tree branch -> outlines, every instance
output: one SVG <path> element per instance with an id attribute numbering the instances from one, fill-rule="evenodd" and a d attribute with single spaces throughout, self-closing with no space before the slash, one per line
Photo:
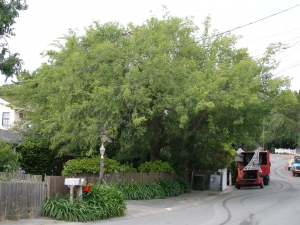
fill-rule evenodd
<path id="1" fill-rule="evenodd" d="M 204 111 L 194 127 L 191 133 L 195 133 L 198 128 L 205 117 L 208 113 L 206 110 L 205 113 Z"/>

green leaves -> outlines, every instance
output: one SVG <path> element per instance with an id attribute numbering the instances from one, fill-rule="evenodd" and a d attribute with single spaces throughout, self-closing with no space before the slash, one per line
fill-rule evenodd
<path id="1" fill-rule="evenodd" d="M 176 196 L 181 194 L 190 192 L 190 186 L 188 182 L 181 178 L 178 178 L 174 180 L 160 180 L 154 183 L 141 184 L 133 182 L 129 183 L 124 183 L 117 185 L 116 186 L 119 191 L 123 194 L 124 199 L 131 200 L 154 199 L 162 199 L 166 197 Z"/>
<path id="2" fill-rule="evenodd" d="M 136 200 L 143 199 L 150 199 L 154 198 L 154 192 L 153 194 L 152 189 L 149 188 L 149 185 L 144 184 L 140 184 L 132 182 L 133 183 L 125 183 L 118 185 L 117 186 L 118 190 L 123 194 L 124 199 Z"/>
<path id="3" fill-rule="evenodd" d="M 46 201 L 42 208 L 42 212 L 44 216 L 48 216 L 54 219 L 75 222 L 83 222 L 100 220 L 123 216 L 125 214 L 126 206 L 124 200 L 121 193 L 113 186 L 105 185 L 100 185 L 96 184 L 92 186 L 91 192 L 87 193 L 83 193 L 82 199 L 76 198 L 71 205 L 69 199 L 69 195 L 63 196 L 57 196 L 53 198 Z"/>
<path id="4" fill-rule="evenodd" d="M 12 144 L 8 144 L 6 143 L 2 140 L 0 140 L 0 156 L 1 154 L 0 161 L 0 171 L 9 172 L 15 172 L 18 170 L 19 170 L 20 165 L 20 161 L 22 157 L 20 153 L 14 153 L 12 149 Z"/>
<path id="5" fill-rule="evenodd" d="M 28 174 L 47 175 L 60 175 L 61 173 L 60 169 L 63 161 L 63 157 L 57 157 L 57 151 L 49 149 L 50 143 L 47 139 L 39 136 L 33 137 L 29 136 L 23 139 L 24 144 L 23 144 L 18 148 L 18 152 L 22 154 L 22 159 L 20 160 L 21 166 Z"/>
<path id="6" fill-rule="evenodd" d="M 5 1 L 2 0 L 0 3 L 0 10 L 1 14 L 0 21 L 0 40 L 1 38 L 0 45 L 0 73 L 6 76 L 6 78 L 11 77 L 17 73 L 21 71 L 21 67 L 23 62 L 18 58 L 18 54 L 16 53 L 13 54 L 9 51 L 7 43 L 5 39 L 15 35 L 12 27 L 15 22 L 15 18 L 19 16 L 19 12 L 27 9 L 26 1 L 19 0 L 15 0 Z"/>
<path id="7" fill-rule="evenodd" d="M 96 157 L 92 157 L 88 158 L 88 157 L 76 159 L 69 160 L 64 164 L 64 168 L 62 172 L 63 177 L 64 176 L 70 176 L 71 174 L 88 173 L 92 173 L 99 172 L 100 166 L 100 156 L 94 156 Z M 104 156 L 105 165 L 104 170 L 105 173 L 112 173 L 116 171 L 121 171 L 126 172 L 132 170 L 131 166 L 127 164 L 128 165 L 122 165 L 117 161 Z"/>
<path id="8" fill-rule="evenodd" d="M 171 166 L 168 162 L 164 162 L 161 160 L 156 160 L 153 162 L 146 162 L 141 164 L 138 168 L 139 171 L 142 172 L 147 172 L 145 173 L 154 172 L 165 172 L 170 173 L 174 172 L 173 168 Z"/>
<path id="9" fill-rule="evenodd" d="M 266 117 L 265 124 L 264 124 L 266 132 L 264 133 L 265 143 L 265 147 L 270 150 L 276 148 L 289 148 L 294 149 L 299 142 L 300 134 L 300 117 L 299 113 L 300 107 L 300 92 L 292 92 L 289 90 L 282 91 L 277 100 L 277 106 L 276 110 L 270 117 Z"/>
<path id="10" fill-rule="evenodd" d="M 178 196 L 178 195 L 183 193 L 183 190 L 180 185 L 176 180 L 161 180 L 157 182 L 163 188 L 165 193 L 165 197 L 167 197 Z"/>

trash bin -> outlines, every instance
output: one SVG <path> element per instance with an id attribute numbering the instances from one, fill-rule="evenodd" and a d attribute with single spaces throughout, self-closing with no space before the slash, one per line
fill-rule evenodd
<path id="1" fill-rule="evenodd" d="M 194 181 L 194 190 L 204 190 L 205 182 L 205 175 L 195 174 L 193 179 Z"/>

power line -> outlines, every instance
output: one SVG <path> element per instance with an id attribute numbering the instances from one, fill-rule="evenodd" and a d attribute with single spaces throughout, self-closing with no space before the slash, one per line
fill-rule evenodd
<path id="1" fill-rule="evenodd" d="M 241 42 L 241 44 L 260 40 L 267 38 L 276 36 L 287 33 L 295 31 L 300 29 L 300 28 L 298 28 L 296 29 L 287 31 L 271 35 L 255 39 L 249 41 Z"/>
<path id="2" fill-rule="evenodd" d="M 288 48 L 284 49 L 273 56 L 275 57 L 282 53 L 283 52 L 284 52 L 289 49 L 296 45 L 296 44 L 300 42 L 300 40 L 296 42 L 290 46 Z"/>
<path id="3" fill-rule="evenodd" d="M 247 24 L 234 28 L 230 30 L 228 30 L 224 32 L 217 34 L 213 36 L 212 37 L 221 35 L 235 30 L 251 25 L 261 21 L 277 15 L 290 10 L 296 7 L 300 6 L 300 4 L 299 4 L 297 5 L 296 5 L 287 9 L 281 11 L 266 17 L 260 19 L 253 22 L 251 22 Z"/>
<path id="4" fill-rule="evenodd" d="M 284 58 L 292 54 L 300 49 L 300 48 L 297 48 L 297 49 L 289 53 L 278 59 L 278 61 L 280 61 Z"/>
<path id="5" fill-rule="evenodd" d="M 300 38 L 300 36 L 298 36 L 298 37 L 290 39 L 286 41 L 282 42 L 282 44 L 286 44 L 287 46 L 286 50 L 287 50 L 293 47 L 298 46 L 298 43 L 297 45 L 295 44 L 300 42 L 298 40 L 297 42 L 292 44 L 291 46 L 287 45 L 287 43 L 293 40 L 298 39 Z M 251 54 L 259 52 L 264 51 L 267 49 L 265 48 L 261 48 L 261 49 L 253 51 L 248 54 L 252 55 Z M 254 58 L 257 57 L 258 57 L 264 54 L 264 53 L 261 54 L 253 56 Z"/>
<path id="6" fill-rule="evenodd" d="M 275 76 L 284 72 L 295 67 L 299 66 L 300 65 L 300 61 L 299 61 L 295 63 L 285 67 L 279 70 L 277 73 L 273 74 Z"/>

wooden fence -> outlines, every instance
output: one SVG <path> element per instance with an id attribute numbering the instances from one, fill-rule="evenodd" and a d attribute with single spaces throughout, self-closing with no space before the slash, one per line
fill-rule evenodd
<path id="1" fill-rule="evenodd" d="M 54 197 L 58 194 L 61 195 L 65 195 L 70 193 L 70 189 L 65 185 L 64 184 L 65 177 L 61 176 L 45 176 L 45 183 L 47 183 L 47 197 L 50 198 Z"/>
<path id="2" fill-rule="evenodd" d="M 4 172 L 0 172 L 0 177 L 2 180 L 11 181 L 19 181 L 42 182 L 42 175 L 23 174 L 12 173 Z"/>
<path id="3" fill-rule="evenodd" d="M 112 184 L 110 183 L 117 184 L 127 182 L 148 183 L 152 183 L 160 179 L 174 179 L 181 176 L 176 174 L 166 173 L 114 173 L 112 174 L 106 174 L 103 180 L 107 183 Z M 68 186 L 64 185 L 65 177 L 61 176 L 45 176 L 45 181 L 47 184 L 47 196 L 51 198 L 58 194 L 65 195 L 70 193 L 70 190 Z M 94 184 L 99 183 L 99 177 L 94 174 L 90 173 L 83 173 L 71 177 L 80 178 L 85 178 L 87 184 Z"/>
<path id="4" fill-rule="evenodd" d="M 105 174 L 103 180 L 107 183 L 119 184 L 122 183 L 127 182 L 148 183 L 152 183 L 158 180 L 165 179 L 174 179 L 182 176 L 178 175 L 175 173 L 165 173 L 161 172 L 151 173 L 144 173 L 132 172 L 120 173 L 116 172 L 116 173 L 109 174 Z M 90 184 L 98 183 L 99 181 L 98 176 L 91 173 L 84 173 L 74 176 L 77 177 L 87 178 L 87 183 L 92 183 Z"/>
<path id="5" fill-rule="evenodd" d="M 46 195 L 46 187 L 45 182 L 33 182 L 13 181 L 8 182 L 0 182 L 0 221 L 7 220 L 16 220 L 20 219 L 33 218 L 40 215 L 41 211 L 41 208 L 45 201 Z"/>

